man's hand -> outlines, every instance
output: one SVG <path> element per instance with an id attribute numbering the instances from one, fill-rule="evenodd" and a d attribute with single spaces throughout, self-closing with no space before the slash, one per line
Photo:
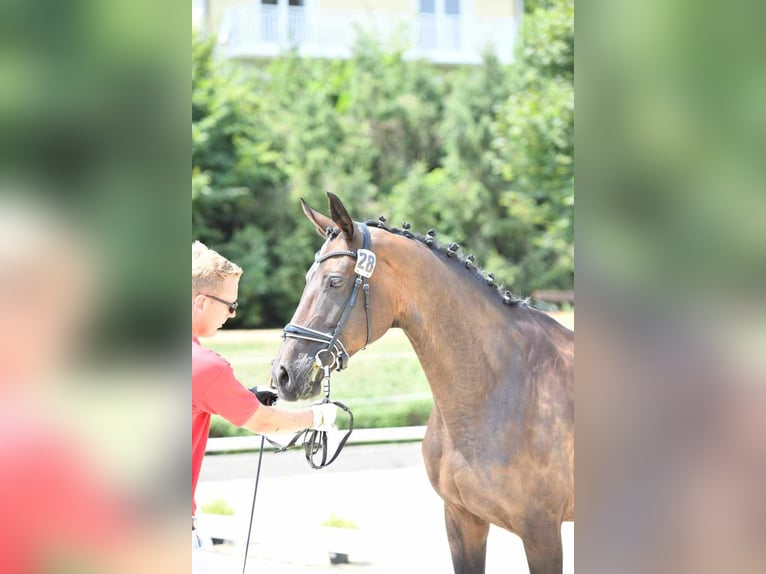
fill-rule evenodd
<path id="1" fill-rule="evenodd" d="M 278 394 L 270 389 L 260 389 L 256 386 L 248 389 L 253 393 L 262 404 L 266 406 L 273 406 L 278 399 Z"/>
<path id="2" fill-rule="evenodd" d="M 328 402 L 313 405 L 310 407 L 314 415 L 313 430 L 327 431 L 335 428 L 335 422 L 337 411 L 336 405 Z"/>

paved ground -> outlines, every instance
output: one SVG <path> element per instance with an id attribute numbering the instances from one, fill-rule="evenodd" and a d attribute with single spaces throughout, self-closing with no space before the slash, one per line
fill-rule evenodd
<path id="1" fill-rule="evenodd" d="M 248 559 L 247 573 L 290 574 L 333 571 L 371 574 L 452 573 L 449 550 L 444 529 L 442 504 L 427 479 L 418 443 L 393 445 L 348 446 L 332 466 L 318 471 L 309 468 L 299 450 L 278 454 L 267 452 L 264 456 Z M 241 573 L 258 454 L 206 456 L 197 493 L 198 505 L 221 498 L 236 512 L 223 526 L 201 520 L 200 528 L 220 532 L 230 531 L 234 542 L 208 547 L 209 572 L 216 574 Z M 491 527 L 488 545 L 487 573 L 528 573 L 521 540 L 506 531 Z M 565 523 L 563 529 L 565 573 L 573 573 L 573 524 Z M 321 527 L 332 515 L 358 525 L 356 530 L 339 529 L 350 539 L 331 541 L 332 535 L 340 530 Z M 333 550 L 348 553 L 350 564 L 330 565 L 329 553 Z"/>

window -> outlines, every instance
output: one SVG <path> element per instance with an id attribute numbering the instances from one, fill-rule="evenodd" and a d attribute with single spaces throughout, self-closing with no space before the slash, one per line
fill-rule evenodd
<path id="1" fill-rule="evenodd" d="M 287 30 L 288 41 L 292 44 L 301 44 L 305 38 L 305 9 L 303 0 L 289 0 L 288 15 L 288 32 Z"/>
<path id="2" fill-rule="evenodd" d="M 418 22 L 418 39 L 419 47 L 424 50 L 459 50 L 461 46 L 461 0 L 418 0 L 419 17 Z"/>
<path id="3" fill-rule="evenodd" d="M 261 42 L 280 45 L 291 44 L 301 44 L 305 40 L 306 30 L 305 0 L 261 0 L 260 13 Z"/>
<path id="4" fill-rule="evenodd" d="M 448 15 L 458 16 L 460 13 L 460 0 L 445 0 L 445 7 L 444 12 Z"/>

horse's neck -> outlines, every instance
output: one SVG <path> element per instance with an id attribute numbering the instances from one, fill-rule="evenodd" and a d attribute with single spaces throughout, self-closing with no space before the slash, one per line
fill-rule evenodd
<path id="1" fill-rule="evenodd" d="M 399 285 L 403 292 L 401 299 L 408 302 L 397 322 L 407 335 L 419 359 L 427 378 L 435 400 L 443 416 L 448 416 L 451 410 L 471 408 L 471 401 L 480 401 L 503 377 L 507 362 L 507 350 L 511 348 L 511 342 L 506 340 L 514 329 L 511 310 L 493 300 L 494 294 L 481 294 L 482 285 L 456 265 L 445 265 L 432 254 L 420 255 L 417 267 L 409 267 Z"/>

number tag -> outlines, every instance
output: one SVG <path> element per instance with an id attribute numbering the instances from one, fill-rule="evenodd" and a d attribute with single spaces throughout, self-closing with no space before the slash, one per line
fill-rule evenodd
<path id="1" fill-rule="evenodd" d="M 366 278 L 371 277 L 376 264 L 376 256 L 372 251 L 364 249 L 357 249 L 357 260 L 355 268 L 356 273 Z"/>

